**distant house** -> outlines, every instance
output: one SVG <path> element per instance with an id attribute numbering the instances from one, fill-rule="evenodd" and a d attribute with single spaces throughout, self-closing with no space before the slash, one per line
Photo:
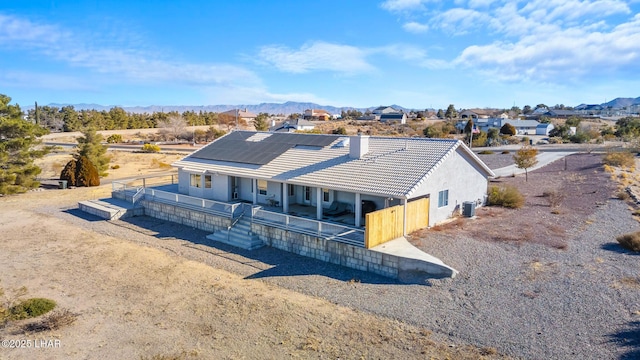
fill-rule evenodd
<path id="1" fill-rule="evenodd" d="M 277 123 L 274 121 L 269 129 L 270 132 L 284 132 L 307 131 L 314 130 L 315 126 L 312 122 L 304 119 L 298 118 L 299 119 L 287 120 Z"/>
<path id="2" fill-rule="evenodd" d="M 250 124 L 254 121 L 257 116 L 257 115 L 251 112 L 249 112 L 246 108 L 244 109 L 234 109 L 226 111 L 221 113 L 222 114 L 234 117 L 237 117 L 238 119 L 242 119 L 248 123 L 249 124 Z"/>
<path id="3" fill-rule="evenodd" d="M 543 135 L 548 136 L 550 132 L 554 129 L 554 125 L 550 123 L 540 123 L 536 126 L 536 130 L 535 134 L 538 135 Z"/>
<path id="4" fill-rule="evenodd" d="M 305 120 L 319 120 L 324 121 L 331 120 L 334 116 L 325 110 L 321 109 L 308 109 L 304 111 L 304 115 L 303 116 Z"/>
<path id="5" fill-rule="evenodd" d="M 380 122 L 387 123 L 391 123 L 395 122 L 397 123 L 406 124 L 407 116 L 404 112 L 394 112 L 392 113 L 384 113 L 380 115 Z"/>
<path id="6" fill-rule="evenodd" d="M 459 118 L 466 119 L 470 118 L 475 119 L 482 119 L 480 118 L 488 119 L 504 113 L 491 109 L 468 109 L 461 112 L 460 111 Z"/>
<path id="7" fill-rule="evenodd" d="M 578 116 L 582 115 L 578 112 L 573 110 L 562 110 L 552 109 L 547 112 L 543 115 L 553 118 L 568 118 L 572 116 Z"/>
<path id="8" fill-rule="evenodd" d="M 474 122 L 474 127 L 486 133 L 491 128 L 495 128 L 499 130 L 506 124 L 509 123 L 515 127 L 517 135 L 531 135 L 536 134 L 539 122 L 535 120 L 522 120 L 498 118 L 491 118 L 485 119 L 482 118 L 478 119 L 472 119 Z M 456 125 L 457 131 L 463 131 L 466 125 L 468 120 L 458 121 Z"/>
<path id="9" fill-rule="evenodd" d="M 381 106 L 372 110 L 371 113 L 378 116 L 387 113 L 395 113 L 399 111 L 394 108 L 389 106 Z"/>

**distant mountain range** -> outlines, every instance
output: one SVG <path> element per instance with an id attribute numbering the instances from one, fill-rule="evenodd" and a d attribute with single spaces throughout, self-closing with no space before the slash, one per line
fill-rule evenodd
<path id="1" fill-rule="evenodd" d="M 213 105 L 191 106 L 161 106 L 157 105 L 145 106 L 121 107 L 126 111 L 130 113 L 142 113 L 165 112 L 176 111 L 180 113 L 187 111 L 191 111 L 224 112 L 229 110 L 238 109 L 246 110 L 255 114 L 262 113 L 288 115 L 294 113 L 298 113 L 302 114 L 306 109 L 323 109 L 332 114 L 339 114 L 343 111 L 356 110 L 363 112 L 374 109 L 378 106 L 363 108 L 327 106 L 309 102 L 294 102 L 291 101 L 283 103 L 263 103 L 256 105 Z M 575 107 L 577 110 L 591 105 L 599 105 L 605 108 L 621 109 L 633 105 L 640 105 L 640 97 L 636 98 L 618 98 L 602 104 L 582 104 Z M 72 105 L 77 110 L 108 110 L 118 105 L 107 106 L 96 104 L 56 104 L 54 103 L 47 106 L 62 108 L 61 107 Z M 412 110 L 425 110 L 423 109 L 410 109 L 395 104 L 390 106 L 398 110 L 408 112 Z M 22 106 L 22 109 L 26 111 L 34 108 L 34 104 L 27 106 Z"/>
<path id="2" fill-rule="evenodd" d="M 142 113 L 167 112 L 176 111 L 180 113 L 187 111 L 192 111 L 223 112 L 236 109 L 246 110 L 255 114 L 262 113 L 288 115 L 294 113 L 298 113 L 302 114 L 306 109 L 322 109 L 332 114 L 339 114 L 343 111 L 352 110 L 357 110 L 363 112 L 374 109 L 377 107 L 362 108 L 348 107 L 340 107 L 321 105 L 315 103 L 305 102 L 294 102 L 290 101 L 283 103 L 263 103 L 256 105 L 212 105 L 190 106 L 162 106 L 158 105 L 125 107 L 121 106 L 126 112 L 133 113 Z M 64 104 L 52 103 L 47 106 L 60 108 L 71 105 L 77 110 L 108 110 L 119 105 L 111 105 L 107 106 L 96 104 L 88 104 L 84 103 L 78 104 Z M 413 110 L 397 105 L 389 105 L 393 108 L 407 112 Z M 34 109 L 34 104 L 27 106 L 20 106 L 24 111 Z"/>
<path id="3" fill-rule="evenodd" d="M 640 97 L 636 98 L 617 98 L 608 102 L 600 104 L 580 104 L 574 108 L 578 110 L 594 105 L 598 105 L 604 108 L 621 109 L 631 106 L 640 105 Z"/>

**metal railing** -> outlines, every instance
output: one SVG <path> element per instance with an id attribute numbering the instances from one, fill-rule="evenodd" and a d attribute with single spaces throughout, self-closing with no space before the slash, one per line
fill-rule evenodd
<path id="1" fill-rule="evenodd" d="M 346 243 L 354 246 L 363 247 L 365 243 L 364 239 L 365 237 L 364 230 L 300 217 L 263 210 L 259 207 L 254 207 L 252 213 L 252 222 L 271 226 L 290 231 L 321 237 L 330 240 Z"/>
<path id="2" fill-rule="evenodd" d="M 230 203 L 222 202 L 206 199 L 175 193 L 158 190 L 151 188 L 144 189 L 145 199 L 149 200 L 175 204 L 192 208 L 196 208 L 202 211 L 231 218 L 237 213 L 237 209 L 243 204 L 239 203 Z"/>

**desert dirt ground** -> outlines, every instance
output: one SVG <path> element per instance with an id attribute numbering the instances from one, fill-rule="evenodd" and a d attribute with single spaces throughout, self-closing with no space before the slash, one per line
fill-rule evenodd
<path id="1" fill-rule="evenodd" d="M 77 316 L 75 323 L 56 330 L 35 333 L 23 330 L 31 320 L 12 322 L 0 330 L 0 340 L 28 340 L 33 344 L 42 341 L 60 340 L 54 347 L 0 348 L 0 359 L 137 358 L 189 359 L 338 358 L 420 358 L 453 359 L 500 358 L 495 349 L 475 347 L 435 336 L 427 329 L 337 305 L 326 300 L 279 287 L 259 279 L 248 279 L 201 262 L 189 260 L 170 250 L 129 241 L 126 230 L 109 235 L 91 229 L 91 218 L 82 220 L 87 226 L 79 227 L 74 221 L 77 201 L 110 196 L 111 184 L 93 188 L 49 189 L 0 198 L 0 285 L 10 297 L 13 290 L 25 286 L 28 290 L 26 297 L 43 297 L 55 300 L 61 309 L 67 309 Z M 124 153 L 113 153 L 112 165 L 120 165 L 105 179 L 110 181 L 139 175 L 167 172 L 166 165 L 183 155 Z M 71 155 L 57 152 L 42 160 L 42 179 L 55 178 Z"/>

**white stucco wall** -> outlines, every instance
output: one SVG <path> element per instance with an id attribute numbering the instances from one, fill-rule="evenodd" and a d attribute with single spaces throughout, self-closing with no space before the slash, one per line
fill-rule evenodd
<path id="1" fill-rule="evenodd" d="M 488 181 L 479 168 L 466 161 L 461 150 L 460 149 L 448 156 L 432 175 L 428 177 L 411 198 L 430 195 L 429 227 L 446 220 L 451 217 L 453 213 L 461 211 L 463 202 L 468 201 L 484 201 L 487 190 Z M 448 206 L 438 208 L 438 200 L 439 192 L 443 190 L 449 190 Z"/>
<path id="2" fill-rule="evenodd" d="M 178 193 L 187 195 L 189 194 L 189 190 L 190 174 L 186 172 L 181 169 L 179 169 L 178 176 Z"/>

